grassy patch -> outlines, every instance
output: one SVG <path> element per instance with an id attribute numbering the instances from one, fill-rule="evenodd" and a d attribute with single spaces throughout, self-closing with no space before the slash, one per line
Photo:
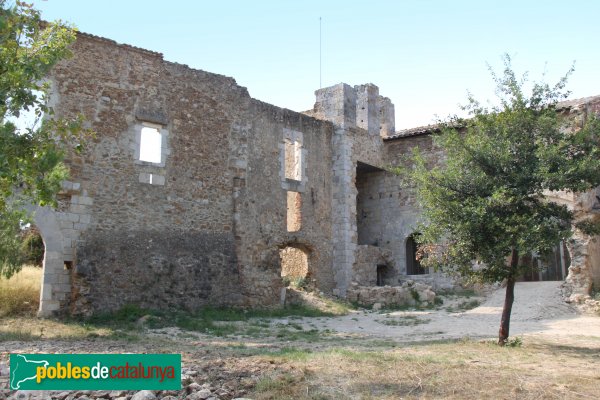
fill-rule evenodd
<path id="1" fill-rule="evenodd" d="M 291 277 L 285 276 L 284 278 L 283 276 L 283 281 L 284 285 L 290 287 L 301 290 L 306 288 L 308 285 L 308 281 L 303 277 Z"/>
<path id="2" fill-rule="evenodd" d="M 435 304 L 417 303 L 419 304 L 411 305 L 405 304 L 401 305 L 393 304 L 387 305 L 381 308 L 378 313 L 382 314 L 386 314 L 391 312 L 400 311 L 419 311 L 432 310 L 437 308 L 437 303 Z"/>
<path id="3" fill-rule="evenodd" d="M 291 348 L 287 351 L 291 356 L 277 357 L 284 363 L 279 366 L 280 374 L 270 373 L 260 378 L 255 388 L 245 397 L 257 399 L 323 399 L 360 398 L 367 399 L 430 398 L 469 399 L 494 398 L 600 398 L 600 390 L 596 370 L 588 367 L 597 355 L 598 348 L 585 348 L 559 349 L 555 345 L 536 342 L 523 347 L 503 348 L 491 343 L 467 340 L 418 343 L 389 348 L 367 350 L 339 347 L 322 351 L 307 352 Z"/>
<path id="4" fill-rule="evenodd" d="M 270 375 L 262 377 L 256 384 L 255 389 L 257 393 L 266 392 L 274 392 L 278 394 L 278 396 L 289 396 L 293 395 L 293 385 L 296 383 L 297 379 L 290 374 L 286 373 L 287 374 L 275 375 Z"/>
<path id="5" fill-rule="evenodd" d="M 280 309 L 247 310 L 231 308 L 204 308 L 195 312 L 169 311 L 163 311 L 142 309 L 134 305 L 128 305 L 115 312 L 96 315 L 85 321 L 100 326 L 118 327 L 129 330 L 139 330 L 145 328 L 150 328 L 154 329 L 168 327 L 177 327 L 186 330 L 204 333 L 216 336 L 226 336 L 234 334 L 240 334 L 255 337 L 267 336 L 271 325 L 269 319 L 278 318 L 300 319 L 306 317 L 329 317 L 337 315 L 331 312 L 304 306 L 292 306 Z M 305 334 L 301 325 L 292 323 L 285 326 L 295 329 L 299 335 L 284 335 L 289 336 L 300 337 Z"/>
<path id="6" fill-rule="evenodd" d="M 15 329 L 17 330 L 0 331 L 0 342 L 9 341 L 33 341 L 41 339 L 39 335 L 32 334 L 32 332 L 20 330 L 21 329 Z"/>
<path id="7" fill-rule="evenodd" d="M 26 316 L 31 316 L 35 315 L 39 307 L 42 272 L 42 268 L 31 266 L 24 266 L 23 269 L 8 280 L 0 276 L 0 317 L 21 315 Z"/>
<path id="8" fill-rule="evenodd" d="M 325 338 L 329 336 L 331 332 L 327 330 L 320 331 L 316 329 L 305 330 L 289 329 L 285 327 L 281 327 L 277 332 L 276 337 L 283 341 L 301 341 L 314 342 Z"/>
<path id="9" fill-rule="evenodd" d="M 249 348 L 247 347 L 241 348 L 234 349 L 247 356 L 263 356 L 272 359 L 276 359 L 280 361 L 287 361 L 291 362 L 296 361 L 307 361 L 313 354 L 311 350 L 294 347 L 284 347 L 276 349 L 266 348 Z"/>
<path id="10" fill-rule="evenodd" d="M 135 341 L 139 340 L 139 336 L 133 332 L 129 332 L 105 327 L 99 327 L 92 324 L 64 321 L 49 319 L 39 319 L 35 317 L 5 317 L 0 320 L 0 341 L 33 341 L 47 339 L 53 339 L 76 340 L 90 338 L 97 338 L 128 341 Z"/>
<path id="11" fill-rule="evenodd" d="M 376 320 L 376 322 L 389 326 L 414 326 L 429 323 L 431 319 L 422 319 L 417 316 L 411 315 L 404 316 L 390 318 L 392 317 L 382 320 Z"/>
<path id="12" fill-rule="evenodd" d="M 473 309 L 477 307 L 481 304 L 479 300 L 475 299 L 471 299 L 473 300 L 466 300 L 461 302 L 454 306 L 447 306 L 446 311 L 451 313 L 467 311 Z"/>
<path id="13" fill-rule="evenodd" d="M 311 307 L 299 305 L 292 305 L 284 308 L 261 310 L 254 310 L 242 311 L 246 318 L 269 318 L 300 317 L 332 317 L 347 314 L 348 310 L 343 303 L 327 299 L 325 301 L 327 310 L 323 310 Z"/>

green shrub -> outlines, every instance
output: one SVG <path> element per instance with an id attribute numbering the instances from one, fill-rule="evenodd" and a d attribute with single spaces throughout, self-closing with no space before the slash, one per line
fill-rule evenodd
<path id="1" fill-rule="evenodd" d="M 40 267 L 42 267 L 45 249 L 42 238 L 37 228 L 33 227 L 30 227 L 22 231 L 22 242 L 20 250 L 21 252 L 24 264 L 33 265 Z"/>

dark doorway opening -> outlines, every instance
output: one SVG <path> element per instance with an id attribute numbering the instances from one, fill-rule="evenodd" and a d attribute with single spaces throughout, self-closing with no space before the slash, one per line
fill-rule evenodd
<path id="1" fill-rule="evenodd" d="M 421 266 L 418 254 L 418 247 L 417 243 L 414 238 L 414 234 L 407 238 L 406 243 L 406 275 L 419 275 L 428 273 L 428 269 L 424 268 Z"/>
<path id="2" fill-rule="evenodd" d="M 388 274 L 388 266 L 386 265 L 377 265 L 376 274 L 376 285 L 379 286 L 385 286 L 386 282 L 386 278 Z"/>
<path id="3" fill-rule="evenodd" d="M 568 269 L 570 265 L 570 260 L 569 253 L 564 242 L 559 243 L 550 253 L 542 256 L 535 257 L 528 255 L 521 257 L 520 261 L 521 265 L 528 266 L 520 280 L 525 281 L 558 281 L 565 280 L 568 273 Z"/>
<path id="4" fill-rule="evenodd" d="M 358 245 L 366 245 L 379 246 L 381 240 L 384 221 L 382 211 L 385 206 L 381 201 L 386 199 L 390 194 L 384 190 L 385 171 L 377 167 L 360 162 L 357 162 L 355 186 L 357 190 L 356 202 L 357 242 Z"/>

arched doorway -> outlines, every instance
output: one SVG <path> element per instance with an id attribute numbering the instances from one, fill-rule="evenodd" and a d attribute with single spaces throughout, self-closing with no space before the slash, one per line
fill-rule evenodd
<path id="1" fill-rule="evenodd" d="M 44 243 L 44 249 L 43 272 L 38 316 L 43 317 L 47 317 L 59 311 L 68 300 L 71 292 L 70 273 L 65 267 L 63 235 L 55 211 L 47 207 L 38 207 L 35 211 L 34 218 L 34 222 L 40 233 Z"/>

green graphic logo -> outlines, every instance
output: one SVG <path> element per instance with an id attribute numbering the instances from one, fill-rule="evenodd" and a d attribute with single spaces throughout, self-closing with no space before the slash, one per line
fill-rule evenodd
<path id="1" fill-rule="evenodd" d="M 179 390 L 181 386 L 181 355 L 177 354 L 10 354 L 10 389 L 15 390 L 139 390 L 145 389 L 152 390 Z"/>

